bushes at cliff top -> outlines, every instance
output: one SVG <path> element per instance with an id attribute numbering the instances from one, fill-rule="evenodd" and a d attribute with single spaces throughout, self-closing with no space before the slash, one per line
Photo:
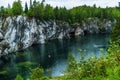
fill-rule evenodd
<path id="1" fill-rule="evenodd" d="M 86 5 L 82 6 L 75 7 L 71 9 L 67 9 L 64 7 L 56 7 L 54 8 L 48 4 L 46 5 L 44 5 L 44 0 L 42 2 L 38 2 L 35 0 L 31 3 L 33 4 L 30 4 L 30 8 L 29 9 L 26 2 L 25 4 L 25 8 L 23 11 L 23 7 L 21 3 L 21 0 L 20 0 L 13 2 L 13 4 L 11 8 L 9 4 L 7 8 L 4 8 L 4 6 L 1 6 L 0 11 L 0 16 L 6 16 L 13 15 L 11 16 L 20 15 L 25 15 L 30 17 L 34 17 L 39 19 L 42 20 L 48 20 L 53 19 L 65 21 L 72 23 L 76 22 L 80 22 L 85 19 L 91 17 L 97 17 L 101 19 L 113 19 L 119 16 L 120 16 L 120 8 L 107 8 L 109 7 L 105 8 L 96 7 L 96 5 L 93 5 L 93 7 L 87 6 Z"/>

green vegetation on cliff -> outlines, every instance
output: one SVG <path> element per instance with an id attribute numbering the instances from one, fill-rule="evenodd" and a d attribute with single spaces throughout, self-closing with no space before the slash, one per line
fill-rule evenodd
<path id="1" fill-rule="evenodd" d="M 75 7 L 71 9 L 67 9 L 64 7 L 56 7 L 54 8 L 48 4 L 44 5 L 44 0 L 40 2 L 38 2 L 35 0 L 34 1 L 30 3 L 30 7 L 28 9 L 28 5 L 29 4 L 25 3 L 25 7 L 23 9 L 23 6 L 21 4 L 21 0 L 16 0 L 18 1 L 13 2 L 13 3 L 12 7 L 10 7 L 9 3 L 7 8 L 4 8 L 4 6 L 1 6 L 0 9 L 0 16 L 6 16 L 4 17 L 8 16 L 21 15 L 25 15 L 29 17 L 34 17 L 41 20 L 48 20 L 52 19 L 52 20 L 56 19 L 54 20 L 59 20 L 66 21 L 72 23 L 76 22 L 80 22 L 85 19 L 88 18 L 93 17 L 91 18 L 97 17 L 101 19 L 113 19 L 119 16 L 120 16 L 120 9 L 119 7 L 111 8 L 110 7 L 104 8 L 96 7 L 96 5 L 93 5 L 93 7 L 87 6 L 86 5 Z"/>

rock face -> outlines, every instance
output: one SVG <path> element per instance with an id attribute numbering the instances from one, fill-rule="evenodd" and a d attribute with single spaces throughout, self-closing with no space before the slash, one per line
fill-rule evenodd
<path id="1" fill-rule="evenodd" d="M 104 20 L 101 21 L 100 19 L 96 18 L 90 18 L 86 19 L 86 20 L 82 22 L 82 29 L 83 29 L 85 33 L 107 33 L 111 32 L 112 28 L 112 24 L 116 22 L 113 22 L 109 20 L 104 19 Z"/>
<path id="2" fill-rule="evenodd" d="M 82 22 L 82 24 L 77 23 L 73 24 L 70 24 L 66 22 L 58 21 L 52 21 L 54 20 L 46 21 L 42 22 L 33 18 L 29 18 L 24 16 L 16 16 L 14 17 L 0 18 L 0 57 L 4 55 L 24 49 L 32 45 L 33 44 L 42 44 L 46 42 L 48 40 L 55 39 L 70 38 L 72 34 L 73 35 L 83 35 L 87 33 L 103 33 L 110 32 L 112 29 L 112 22 L 109 20 L 105 20 L 101 21 L 97 18 L 94 19 L 90 18 L 89 18 Z"/>

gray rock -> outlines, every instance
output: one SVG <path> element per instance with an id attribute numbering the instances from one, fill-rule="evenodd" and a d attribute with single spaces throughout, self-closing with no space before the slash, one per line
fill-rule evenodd
<path id="1" fill-rule="evenodd" d="M 2 33 L 0 33 L 0 39 L 3 39 L 4 38 Z"/>
<path id="2" fill-rule="evenodd" d="M 21 16 L 8 17 L 4 19 L 1 19 L 0 17 L 0 39 L 4 39 L 0 42 L 0 56 L 9 54 L 10 53 L 15 52 L 20 50 L 25 49 L 32 45 L 33 44 L 44 44 L 47 40 L 56 39 L 69 38 L 71 37 L 71 34 L 75 36 L 80 35 L 84 35 L 85 33 L 85 32 L 94 34 L 95 33 L 110 32 L 112 29 L 112 22 L 109 20 L 104 20 L 102 21 L 97 18 L 89 18 L 85 20 L 80 24 L 81 23 L 70 24 L 66 22 L 58 21 L 53 21 L 53 20 L 41 22 L 40 20 L 36 20 L 35 18 L 30 19 L 24 16 L 23 16 L 19 15 Z"/>

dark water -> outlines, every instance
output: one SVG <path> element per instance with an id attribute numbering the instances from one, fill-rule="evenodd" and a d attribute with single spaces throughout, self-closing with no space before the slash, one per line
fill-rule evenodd
<path id="1" fill-rule="evenodd" d="M 15 54 L 11 54 L 4 58 L 1 58 L 0 61 L 0 80 L 13 80 L 17 74 L 20 74 L 25 77 L 24 78 L 28 77 L 30 72 L 32 68 L 34 68 L 38 66 L 40 66 L 44 69 L 45 73 L 45 75 L 50 76 L 58 76 L 63 75 L 63 71 L 66 69 L 68 54 L 70 54 L 70 53 L 75 57 L 77 61 L 79 61 L 81 56 L 84 54 L 85 58 L 88 58 L 94 55 L 99 58 L 102 54 L 103 57 L 106 53 L 107 45 L 108 47 L 109 34 L 97 34 L 95 35 L 91 35 L 81 36 L 70 39 L 56 40 L 48 41 L 48 43 L 47 44 L 39 45 L 34 45 L 23 51 L 19 52 L 17 52 L 16 56 Z M 104 49 L 101 49 L 102 48 Z"/>

